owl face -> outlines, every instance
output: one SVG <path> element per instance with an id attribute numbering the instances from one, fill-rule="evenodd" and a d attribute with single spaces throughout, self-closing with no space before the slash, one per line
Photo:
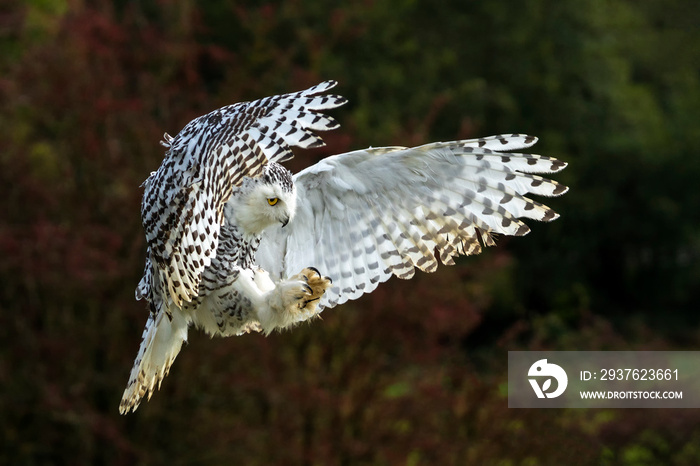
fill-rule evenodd
<path id="1" fill-rule="evenodd" d="M 254 236 L 260 235 L 264 229 L 278 224 L 284 227 L 294 216 L 296 209 L 296 190 L 290 172 L 278 164 L 270 163 L 265 168 L 263 174 L 259 177 L 245 180 L 239 191 L 234 194 L 226 207 L 226 217 L 233 220 L 234 224 L 242 230 L 244 234 Z"/>

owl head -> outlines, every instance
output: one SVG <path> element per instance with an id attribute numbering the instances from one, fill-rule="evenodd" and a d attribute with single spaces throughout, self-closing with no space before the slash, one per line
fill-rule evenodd
<path id="1" fill-rule="evenodd" d="M 276 163 L 268 163 L 264 168 L 262 174 L 255 178 L 245 178 L 240 188 L 234 192 L 226 207 L 225 216 L 246 235 L 256 236 L 261 234 L 263 230 L 271 226 L 279 224 L 284 227 L 294 216 L 296 208 L 296 189 L 294 185 L 291 172 Z"/>

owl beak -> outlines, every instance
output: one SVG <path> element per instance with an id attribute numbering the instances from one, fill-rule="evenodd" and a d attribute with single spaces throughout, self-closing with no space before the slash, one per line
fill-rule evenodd
<path id="1" fill-rule="evenodd" d="M 283 228 L 289 223 L 290 217 L 286 217 L 281 223 L 282 223 L 282 228 Z"/>

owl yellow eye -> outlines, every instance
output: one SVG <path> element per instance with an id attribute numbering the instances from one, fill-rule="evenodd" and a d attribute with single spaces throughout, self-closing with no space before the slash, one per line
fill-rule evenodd
<path id="1" fill-rule="evenodd" d="M 267 201 L 270 206 L 273 206 L 277 204 L 279 200 L 278 198 L 268 198 Z"/>

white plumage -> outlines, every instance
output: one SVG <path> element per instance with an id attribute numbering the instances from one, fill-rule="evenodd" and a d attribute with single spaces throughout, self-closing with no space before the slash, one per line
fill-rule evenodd
<path id="1" fill-rule="evenodd" d="M 516 134 L 424 145 L 413 148 L 397 147 L 366 149 L 329 157 L 293 176 L 278 163 L 291 158 L 290 146 L 317 147 L 324 144 L 311 130 L 328 130 L 338 126 L 332 118 L 317 112 L 345 104 L 343 97 L 322 94 L 337 84 L 331 80 L 300 92 L 225 107 L 190 122 L 174 139 L 166 135 L 164 145 L 169 148 L 161 167 L 146 180 L 142 215 L 148 246 L 145 274 L 135 294 L 149 301 L 151 312 L 119 411 L 135 410 L 143 397 L 150 396 L 163 379 L 186 338 L 189 325 L 196 325 L 211 335 L 228 336 L 255 330 L 267 333 L 313 317 L 323 309 L 341 304 L 371 291 L 394 275 L 411 279 L 416 268 L 433 273 L 439 262 L 450 265 L 456 255 L 479 254 L 482 245 L 493 245 L 493 234 L 522 236 L 530 230 L 519 218 L 552 221 L 558 214 L 525 195 L 561 196 L 568 188 L 535 174 L 559 172 L 566 164 L 550 157 L 503 152 L 531 147 L 538 139 Z"/>

